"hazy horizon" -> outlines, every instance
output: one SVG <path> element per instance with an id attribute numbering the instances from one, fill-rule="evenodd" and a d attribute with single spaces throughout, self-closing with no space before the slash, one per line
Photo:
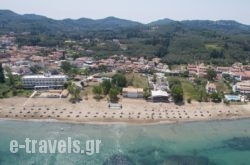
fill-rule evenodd
<path id="1" fill-rule="evenodd" d="M 250 1 L 246 0 L 233 0 L 229 1 L 225 0 L 212 0 L 208 1 L 202 0 L 177 0 L 173 1 L 167 0 L 156 0 L 151 2 L 140 0 L 134 1 L 130 0 L 122 1 L 108 0 L 104 1 L 92 0 L 73 0 L 69 1 L 63 0 L 55 0 L 51 1 L 47 0 L 38 0 L 34 1 L 30 0 L 26 0 L 21 3 L 14 0 L 1 0 L 0 5 L 2 10 L 10 10 L 19 14 L 33 14 L 45 16 L 52 19 L 60 20 L 69 18 L 72 19 L 86 18 L 95 19 L 100 19 L 112 16 L 123 19 L 130 20 L 146 24 L 155 21 L 166 18 L 177 21 L 188 20 L 210 20 L 214 21 L 219 20 L 233 20 L 245 24 L 250 25 L 250 15 L 248 7 L 250 6 Z"/>

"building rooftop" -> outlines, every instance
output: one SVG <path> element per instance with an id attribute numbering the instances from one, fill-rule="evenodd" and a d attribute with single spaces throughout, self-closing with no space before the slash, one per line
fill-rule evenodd
<path id="1" fill-rule="evenodd" d="M 166 91 L 158 90 L 152 90 L 151 93 L 152 97 L 161 96 L 163 96 L 168 97 L 169 95 Z"/>
<path id="2" fill-rule="evenodd" d="M 216 89 L 216 85 L 213 83 L 209 83 L 207 86 L 207 88 Z"/>
<path id="3" fill-rule="evenodd" d="M 143 89 L 141 88 L 127 87 L 128 88 L 123 88 L 123 92 L 143 92 Z"/>
<path id="4" fill-rule="evenodd" d="M 24 78 L 28 79 L 31 78 L 67 78 L 67 76 L 65 75 L 26 75 L 21 78 Z"/>

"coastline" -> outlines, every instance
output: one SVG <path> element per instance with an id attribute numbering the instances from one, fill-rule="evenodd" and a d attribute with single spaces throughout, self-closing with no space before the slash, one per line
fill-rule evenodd
<path id="1" fill-rule="evenodd" d="M 191 120 L 173 121 L 161 121 L 143 122 L 135 122 L 137 121 L 132 122 L 118 121 L 77 121 L 70 120 L 72 121 L 66 120 L 47 119 L 31 119 L 5 118 L 0 118 L 0 121 L 12 121 L 31 122 L 35 122 L 56 123 L 69 124 L 90 125 L 94 125 L 98 126 L 103 125 L 130 125 L 135 126 L 139 125 L 144 126 L 163 125 L 181 124 L 186 123 L 208 122 L 222 121 L 226 121 L 241 120 L 250 119 L 250 115 L 249 117 L 227 118 L 216 119 L 198 120 Z"/>
<path id="2" fill-rule="evenodd" d="M 227 120 L 235 120 L 247 118 L 250 118 L 250 105 L 246 104 L 242 105 L 233 105 L 227 106 L 222 103 L 218 104 L 214 103 L 200 103 L 196 102 L 189 104 L 178 106 L 172 103 L 150 103 L 143 100 L 123 99 L 121 102 L 123 109 L 109 109 L 107 100 L 97 101 L 92 99 L 75 104 L 69 103 L 67 99 L 32 98 L 32 100 L 28 100 L 27 98 L 18 98 L 9 98 L 0 100 L 0 120 L 34 121 L 41 122 L 57 122 L 79 124 L 106 125 L 120 124 L 139 125 L 148 125 L 171 124 L 191 122 Z"/>

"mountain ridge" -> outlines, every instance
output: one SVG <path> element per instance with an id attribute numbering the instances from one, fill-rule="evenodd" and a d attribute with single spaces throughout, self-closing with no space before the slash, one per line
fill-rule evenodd
<path id="1" fill-rule="evenodd" d="M 58 26 L 61 24 L 70 23 L 74 25 L 75 26 L 79 26 L 79 28 L 90 28 L 95 25 L 97 29 L 102 27 L 107 28 L 122 28 L 140 26 L 164 26 L 172 23 L 176 23 L 177 22 L 189 27 L 194 28 L 194 27 L 199 28 L 205 28 L 203 27 L 212 28 L 217 28 L 221 29 L 224 28 L 228 29 L 233 28 L 239 28 L 243 30 L 250 30 L 250 26 L 245 24 L 240 23 L 234 20 L 219 20 L 215 21 L 209 20 L 189 20 L 177 21 L 170 19 L 166 18 L 153 21 L 149 23 L 142 23 L 125 19 L 118 18 L 113 16 L 105 17 L 107 18 L 97 19 L 84 18 L 74 19 L 68 18 L 60 20 L 56 20 L 48 17 L 35 14 L 18 14 L 10 10 L 0 10 L 0 24 L 8 24 L 8 22 L 13 22 L 20 23 L 23 27 L 25 22 L 26 24 L 33 23 L 28 21 L 43 21 L 55 24 L 54 26 Z M 66 25 L 69 26 L 71 25 Z"/>

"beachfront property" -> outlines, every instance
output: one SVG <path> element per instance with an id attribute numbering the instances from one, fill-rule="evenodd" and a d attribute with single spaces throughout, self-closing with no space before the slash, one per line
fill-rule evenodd
<path id="1" fill-rule="evenodd" d="M 56 75 L 44 74 L 42 75 L 26 75 L 22 77 L 22 82 L 23 88 L 28 89 L 55 89 L 62 88 L 64 83 L 67 82 L 67 76 L 65 75 Z"/>
<path id="2" fill-rule="evenodd" d="M 127 87 L 128 88 L 123 88 L 122 93 L 123 97 L 132 98 L 143 98 L 143 89 L 141 88 Z"/>
<path id="3" fill-rule="evenodd" d="M 152 102 L 169 102 L 169 96 L 170 96 L 166 91 L 158 90 L 152 90 L 151 93 L 151 97 L 150 98 Z"/>
<path id="4" fill-rule="evenodd" d="M 250 81 L 241 81 L 243 82 L 239 82 L 235 84 L 232 88 L 233 92 L 238 92 L 242 94 L 246 94 L 250 93 Z"/>

